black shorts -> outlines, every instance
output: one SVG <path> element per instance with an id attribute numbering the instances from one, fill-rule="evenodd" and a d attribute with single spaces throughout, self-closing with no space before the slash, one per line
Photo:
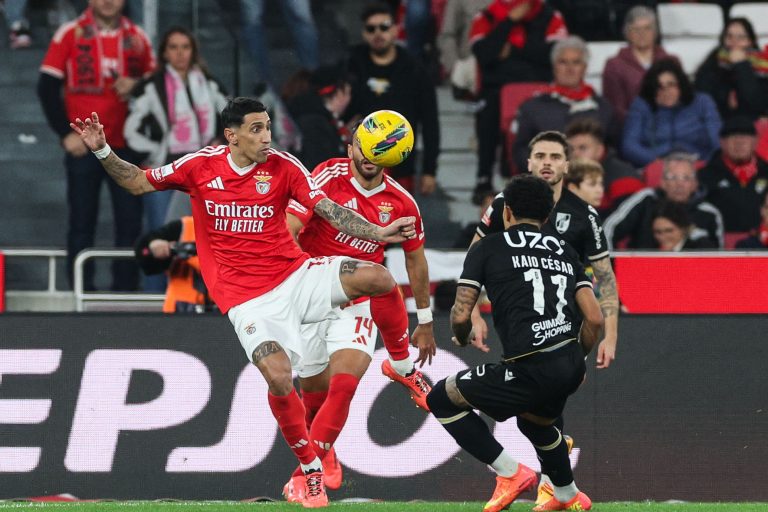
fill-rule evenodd
<path id="1" fill-rule="evenodd" d="M 504 421 L 513 416 L 528 412 L 538 416 L 555 419 L 561 415 L 568 396 L 575 392 L 583 380 L 586 370 L 583 352 L 579 343 L 573 342 L 552 352 L 537 353 L 509 363 L 490 363 L 459 372 L 456 376 L 456 384 L 464 399 L 474 408 L 484 413 L 497 421 Z"/>

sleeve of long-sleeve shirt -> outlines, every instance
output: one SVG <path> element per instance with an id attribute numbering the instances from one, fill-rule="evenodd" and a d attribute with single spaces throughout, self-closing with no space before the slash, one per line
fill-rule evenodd
<path id="1" fill-rule="evenodd" d="M 481 67 L 491 65 L 499 60 L 500 55 L 510 31 L 515 24 L 512 20 L 506 19 L 499 23 L 494 27 L 489 29 L 490 23 L 482 12 L 475 17 L 470 35 L 470 38 L 472 51 Z"/>
<path id="2" fill-rule="evenodd" d="M 422 73 L 420 98 L 421 120 L 421 132 L 423 147 L 423 173 L 429 175 L 435 175 L 437 171 L 437 162 L 440 150 L 440 127 L 438 119 L 438 111 L 436 93 L 435 87 L 425 73 Z"/>
<path id="3" fill-rule="evenodd" d="M 63 93 L 64 80 L 42 71 L 39 76 L 37 87 L 37 92 L 46 120 L 53 131 L 61 138 L 63 138 L 72 131 L 69 125 L 62 93 Z"/>

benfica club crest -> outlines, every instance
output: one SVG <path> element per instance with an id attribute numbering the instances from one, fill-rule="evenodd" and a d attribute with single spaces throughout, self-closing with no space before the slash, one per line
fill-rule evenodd
<path id="1" fill-rule="evenodd" d="M 382 224 L 386 224 L 390 222 L 391 218 L 391 213 L 394 207 L 387 203 L 377 206 L 380 211 L 379 215 L 379 219 Z"/>
<path id="2" fill-rule="evenodd" d="M 256 181 L 256 188 L 257 192 L 263 195 L 268 193 L 271 185 L 269 181 L 272 179 L 272 176 L 266 175 L 258 175 L 253 177 Z"/>
<path id="3" fill-rule="evenodd" d="M 565 233 L 568 230 L 571 218 L 571 215 L 567 213 L 562 213 L 558 212 L 556 217 L 555 226 L 556 230 L 561 234 Z"/>

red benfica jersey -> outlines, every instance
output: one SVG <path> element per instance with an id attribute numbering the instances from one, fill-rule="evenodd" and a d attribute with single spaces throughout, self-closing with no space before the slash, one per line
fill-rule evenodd
<path id="1" fill-rule="evenodd" d="M 118 96 L 113 87 L 117 77 L 124 76 L 138 79 L 154 69 L 155 61 L 150 42 L 145 32 L 125 17 L 120 18 L 119 28 L 112 30 L 98 30 L 93 20 L 91 10 L 87 9 L 79 18 L 60 27 L 54 35 L 39 71 L 65 81 L 64 98 L 68 119 L 73 120 L 78 117 L 85 119 L 94 111 L 98 112 L 104 124 L 105 135 L 113 147 L 120 148 L 125 147 L 123 128 L 127 114 L 127 103 Z"/>
<path id="2" fill-rule="evenodd" d="M 318 165 L 312 173 L 315 182 L 333 201 L 358 213 L 371 223 L 385 227 L 398 217 L 415 216 L 417 236 L 402 243 L 403 250 L 410 252 L 424 245 L 424 233 L 422 221 L 418 207 L 412 196 L 401 185 L 385 174 L 382 184 L 370 191 L 363 188 L 355 178 L 351 169 L 353 162 L 347 158 L 329 159 Z M 299 218 L 305 226 L 299 236 L 299 242 L 302 248 L 312 256 L 342 255 L 377 263 L 383 263 L 386 244 L 358 238 L 341 232 L 324 219 L 313 215 L 312 210 L 292 200 L 288 207 L 288 212 Z"/>
<path id="3" fill-rule="evenodd" d="M 227 312 L 230 308 L 275 289 L 310 256 L 298 247 L 287 229 L 285 210 L 291 198 L 310 210 L 326 195 L 317 185 L 298 159 L 288 153 L 271 149 L 266 162 L 239 168 L 232 160 L 228 146 L 209 147 L 187 155 L 168 165 L 146 171 L 147 179 L 158 190 L 177 189 L 189 194 L 191 198 L 198 252 L 203 277 L 210 294 L 222 312 Z"/>

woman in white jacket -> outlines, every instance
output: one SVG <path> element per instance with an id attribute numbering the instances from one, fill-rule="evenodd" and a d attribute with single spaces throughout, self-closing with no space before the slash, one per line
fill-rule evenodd
<path id="1" fill-rule="evenodd" d="M 172 27 L 164 34 L 159 50 L 160 65 L 156 72 L 139 83 L 132 92 L 129 114 L 124 127 L 124 134 L 129 147 L 143 156 L 142 165 L 153 168 L 161 166 L 185 154 L 196 151 L 206 146 L 222 143 L 222 128 L 219 114 L 226 104 L 225 94 L 220 84 L 210 76 L 201 60 L 197 42 L 191 32 L 181 27 Z M 155 229 L 164 224 L 171 191 L 144 195 L 145 231 Z M 145 288 L 165 289 L 162 283 L 146 283 Z"/>

